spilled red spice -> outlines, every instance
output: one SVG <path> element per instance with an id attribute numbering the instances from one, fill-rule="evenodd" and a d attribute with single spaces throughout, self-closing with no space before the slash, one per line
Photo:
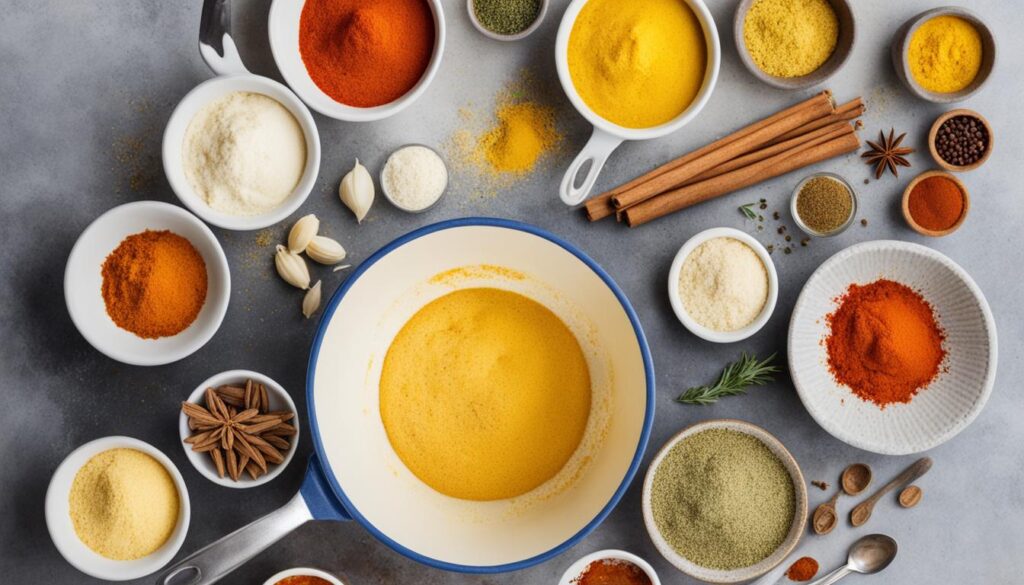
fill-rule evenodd
<path id="1" fill-rule="evenodd" d="M 652 583 L 648 575 L 637 565 L 628 561 L 616 559 L 601 559 L 590 563 L 579 577 L 573 581 L 573 585 L 651 585 Z"/>
<path id="2" fill-rule="evenodd" d="M 905 285 L 889 280 L 881 279 L 866 285 L 852 284 L 838 300 L 839 308 L 827 317 L 830 331 L 825 341 L 829 368 L 837 382 L 850 388 L 855 395 L 882 407 L 895 403 L 909 403 L 915 395 L 937 377 L 946 354 L 943 344 L 946 336 L 937 323 L 932 306 L 917 292 Z"/>
<path id="3" fill-rule="evenodd" d="M 786 576 L 793 581 L 808 581 L 816 575 L 819 569 L 819 564 L 814 558 L 808 557 L 802 557 L 793 563 L 793 564 L 787 571 Z"/>

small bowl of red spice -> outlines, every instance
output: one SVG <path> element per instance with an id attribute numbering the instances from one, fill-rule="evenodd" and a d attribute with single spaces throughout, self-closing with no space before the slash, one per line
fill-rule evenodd
<path id="1" fill-rule="evenodd" d="M 567 569 L 559 581 L 559 585 L 605 585 L 613 583 L 619 585 L 660 585 L 660 581 L 652 566 L 637 555 L 622 550 L 608 549 L 588 554 L 575 562 Z"/>
<path id="2" fill-rule="evenodd" d="M 908 225 L 918 233 L 931 237 L 942 237 L 955 232 L 964 222 L 970 207 L 970 198 L 967 188 L 958 178 L 944 171 L 933 170 L 922 173 L 913 179 L 905 188 L 902 199 L 902 213 Z"/>
<path id="3" fill-rule="evenodd" d="M 982 291 L 964 269 L 938 251 L 917 244 L 897 241 L 872 241 L 851 246 L 826 261 L 809 278 L 796 303 L 791 318 L 787 352 L 791 376 L 801 400 L 813 418 L 830 434 L 856 447 L 881 454 L 900 455 L 922 452 L 940 445 L 967 427 L 979 414 L 992 391 L 998 354 L 995 321 Z"/>
<path id="4" fill-rule="evenodd" d="M 263 583 L 266 585 L 346 585 L 343 581 L 333 575 L 322 570 L 310 568 L 293 568 L 277 573 Z"/>
<path id="5" fill-rule="evenodd" d="M 115 360 L 134 365 L 161 365 L 182 359 L 202 347 L 217 331 L 225 315 L 230 295 L 230 273 L 224 252 L 212 231 L 194 215 L 178 206 L 152 201 L 141 201 L 115 207 L 99 217 L 85 229 L 72 249 L 65 269 L 64 290 L 68 311 L 76 327 L 93 347 Z"/>
<path id="6" fill-rule="evenodd" d="M 372 121 L 390 117 L 408 107 L 426 90 L 440 66 L 445 43 L 445 24 L 441 0 L 306 0 L 302 2 L 275 0 L 270 8 L 268 30 L 271 49 L 278 67 L 289 86 L 311 108 L 329 117 L 346 121 Z"/>

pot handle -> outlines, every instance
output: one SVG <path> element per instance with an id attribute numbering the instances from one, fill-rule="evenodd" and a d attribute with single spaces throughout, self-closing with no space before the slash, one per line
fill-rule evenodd
<path id="1" fill-rule="evenodd" d="M 352 518 L 334 498 L 325 477 L 319 461 L 314 454 L 310 459 L 302 485 L 298 493 L 283 507 L 231 533 L 195 552 L 166 571 L 157 580 L 157 585 L 208 585 L 216 582 L 306 522 L 313 519 L 334 520 L 347 520 Z"/>
<path id="2" fill-rule="evenodd" d="M 230 0 L 205 0 L 202 10 L 199 37 L 199 47 L 200 55 L 213 72 L 219 75 L 237 75 L 250 73 L 242 62 L 236 46 L 230 34 Z"/>
<path id="3" fill-rule="evenodd" d="M 587 143 L 568 168 L 561 183 L 559 192 L 561 200 L 569 206 L 576 206 L 583 202 L 589 195 L 603 166 L 612 152 L 622 143 L 621 139 L 595 126 L 592 135 Z M 581 182 L 578 176 L 583 165 L 588 161 L 592 162 Z"/>

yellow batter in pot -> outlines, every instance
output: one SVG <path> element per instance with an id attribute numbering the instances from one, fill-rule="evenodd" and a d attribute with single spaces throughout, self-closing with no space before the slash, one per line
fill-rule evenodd
<path id="1" fill-rule="evenodd" d="M 572 456 L 583 436 L 591 408 L 591 384 L 586 360 L 575 336 L 553 312 L 523 295 L 493 288 L 470 288 L 447 294 L 424 306 L 402 327 L 386 354 L 380 384 L 380 412 L 389 440 L 402 461 L 421 480 L 444 495 L 471 500 L 499 500 L 527 493 L 555 476 Z"/>

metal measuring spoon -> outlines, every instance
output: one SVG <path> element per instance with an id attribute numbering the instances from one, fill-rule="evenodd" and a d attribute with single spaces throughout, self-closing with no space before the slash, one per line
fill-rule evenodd
<path id="1" fill-rule="evenodd" d="M 825 576 L 808 585 L 831 585 L 852 573 L 873 574 L 881 571 L 887 567 L 895 557 L 897 552 L 897 544 L 895 540 L 887 535 L 877 534 L 871 534 L 858 539 L 849 549 L 847 565 L 842 566 Z"/>
<path id="2" fill-rule="evenodd" d="M 836 503 L 841 493 L 845 493 L 852 496 L 857 495 L 869 486 L 873 475 L 871 469 L 868 465 L 861 463 L 856 463 L 848 466 L 841 475 L 841 490 L 837 490 L 835 494 L 827 501 L 823 503 L 816 508 L 812 517 L 812 529 L 816 534 L 823 535 L 832 531 L 836 525 L 838 520 L 836 509 Z"/>

